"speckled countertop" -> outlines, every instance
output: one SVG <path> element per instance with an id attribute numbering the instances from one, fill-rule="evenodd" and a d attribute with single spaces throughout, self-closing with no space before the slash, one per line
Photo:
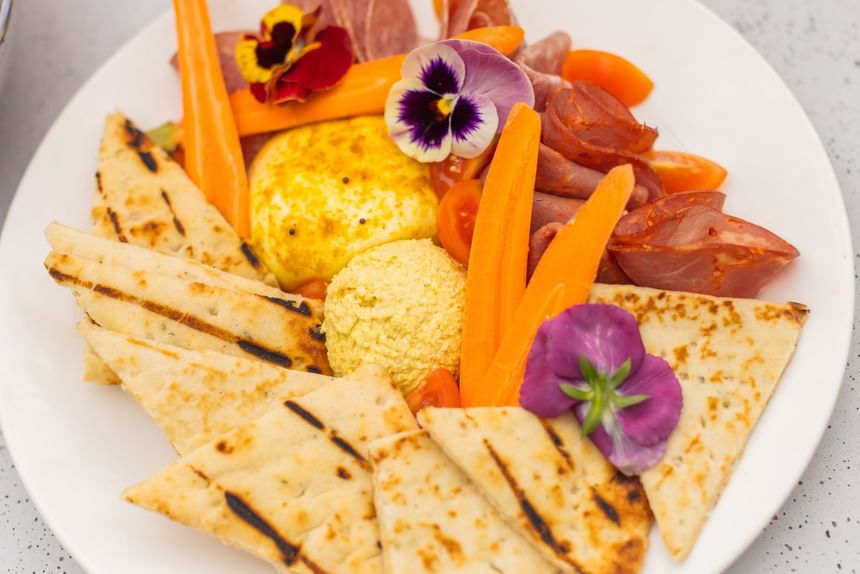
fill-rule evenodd
<path id="1" fill-rule="evenodd" d="M 0 93 L 0 218 L 4 215 L 27 161 L 62 107 L 84 80 L 136 31 L 169 7 L 169 0 L 16 0 L 12 41 L 14 53 L 5 88 Z M 849 0 L 703 0 L 710 7 L 744 35 L 769 60 L 797 96 L 821 135 L 843 188 L 856 246 L 860 246 L 860 35 L 860 1 Z M 834 415 L 814 460 L 788 500 L 756 542 L 729 571 L 733 574 L 776 572 L 820 573 L 839 572 L 860 574 L 860 391 L 856 380 L 860 370 L 860 339 L 855 335 L 846 377 Z M 0 435 L 0 571 L 11 573 L 57 573 L 84 574 L 39 517 L 18 477 Z"/>

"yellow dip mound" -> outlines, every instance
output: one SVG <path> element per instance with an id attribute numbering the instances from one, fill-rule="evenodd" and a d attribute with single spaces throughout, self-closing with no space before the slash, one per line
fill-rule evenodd
<path id="1" fill-rule="evenodd" d="M 428 372 L 443 366 L 456 375 L 459 364 L 462 318 L 465 294 L 465 270 L 445 252 L 426 239 L 398 241 L 374 248 L 355 257 L 333 280 L 329 286 L 323 328 L 326 335 L 330 363 L 336 374 L 343 375 L 364 364 L 376 364 L 387 368 L 401 391 L 406 394 L 422 383 Z"/>
<path id="2" fill-rule="evenodd" d="M 377 245 L 400 239 L 425 238 L 434 236 L 437 200 L 429 184 L 427 166 L 404 155 L 391 140 L 382 117 L 360 117 L 347 120 L 328 122 L 293 129 L 275 137 L 262 149 L 250 169 L 252 242 L 262 260 L 277 277 L 284 289 L 291 290 L 312 279 L 329 279 L 357 254 Z"/>

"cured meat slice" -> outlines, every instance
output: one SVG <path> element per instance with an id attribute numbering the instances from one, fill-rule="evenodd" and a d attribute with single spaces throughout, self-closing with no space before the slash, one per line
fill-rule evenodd
<path id="1" fill-rule="evenodd" d="M 371 0 L 327 0 L 331 10 L 332 16 L 336 25 L 346 29 L 352 41 L 355 58 L 361 62 L 368 60 L 365 35 L 367 29 L 366 22 L 369 17 Z"/>
<path id="2" fill-rule="evenodd" d="M 656 130 L 638 122 L 624 105 L 612 95 L 598 87 L 585 82 L 574 82 L 571 88 L 558 90 L 549 95 L 543 119 L 543 142 L 570 160 L 587 167 L 606 172 L 616 166 L 628 163 L 634 167 L 637 184 L 648 190 L 650 200 L 654 200 L 664 195 L 663 186 L 655 170 L 639 155 L 651 148 L 658 135 Z"/>
<path id="3" fill-rule="evenodd" d="M 556 196 L 540 192 L 535 192 L 534 195 L 532 215 L 531 232 L 533 232 L 549 223 L 555 222 L 566 223 L 573 217 L 580 207 L 584 204 L 584 200 Z"/>
<path id="4" fill-rule="evenodd" d="M 558 89 L 571 87 L 570 83 L 563 79 L 560 75 L 566 54 L 570 51 L 572 41 L 569 35 L 564 32 L 556 31 L 540 41 L 525 47 L 514 59 L 527 75 L 533 84 L 535 95 L 535 109 L 542 112 L 546 107 L 546 102 L 549 94 Z"/>
<path id="5" fill-rule="evenodd" d="M 363 35 L 365 44 L 365 54 L 368 60 L 379 59 L 396 54 L 409 52 L 419 44 L 419 38 L 416 22 L 408 0 L 370 0 L 367 15 L 365 21 L 365 30 Z"/>
<path id="6" fill-rule="evenodd" d="M 619 222 L 609 248 L 626 274 L 638 285 L 662 289 L 734 297 L 755 297 L 764 285 L 800 254 L 796 248 L 766 229 L 720 211 L 724 197 L 718 192 L 693 192 L 668 196 L 631 212 Z"/>
<path id="7" fill-rule="evenodd" d="M 508 0 L 457 0 L 447 2 L 448 12 L 447 27 L 443 27 L 443 37 L 450 37 L 475 28 L 495 26 L 517 25 L 517 20 Z"/>
<path id="8" fill-rule="evenodd" d="M 568 159 L 545 144 L 541 144 L 538 161 L 538 167 L 535 186 L 540 191 L 556 195 L 581 199 L 588 199 L 605 175 L 603 172 L 582 166 Z M 632 193 L 628 204 L 628 208 L 635 208 L 645 204 L 648 198 L 648 190 L 637 184 Z"/>

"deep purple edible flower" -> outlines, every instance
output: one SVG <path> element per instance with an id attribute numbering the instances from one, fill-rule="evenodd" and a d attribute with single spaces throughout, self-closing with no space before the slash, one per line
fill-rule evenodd
<path id="1" fill-rule="evenodd" d="M 582 425 L 582 430 L 619 470 L 629 475 L 638 474 L 657 463 L 664 455 L 668 439 L 678 422 L 683 401 L 681 387 L 672 369 L 664 359 L 646 353 L 636 320 L 630 313 L 614 305 L 587 304 L 573 306 L 541 325 L 529 354 L 524 381 L 520 393 L 520 405 L 542 418 L 554 418 L 571 409 Z"/>
<path id="2" fill-rule="evenodd" d="M 417 48 L 407 56 L 402 67 L 402 79 L 393 86 L 386 101 L 385 118 L 390 134 L 403 152 L 423 162 L 441 161 L 451 153 L 466 158 L 477 157 L 491 144 L 496 133 L 504 124 L 513 105 L 519 102 L 534 106 L 534 92 L 528 77 L 516 64 L 488 45 L 465 40 L 446 40 Z"/>

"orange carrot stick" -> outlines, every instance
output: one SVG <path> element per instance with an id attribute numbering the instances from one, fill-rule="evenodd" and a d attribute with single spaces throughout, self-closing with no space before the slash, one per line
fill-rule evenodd
<path id="1" fill-rule="evenodd" d="M 174 0 L 174 6 L 178 43 L 178 57 L 182 88 L 184 116 L 184 144 L 185 166 L 187 173 L 242 237 L 248 237 L 250 228 L 247 178 L 238 133 L 224 82 L 205 0 Z"/>
<path id="2" fill-rule="evenodd" d="M 496 355 L 472 403 L 476 405 L 517 405 L 527 357 L 535 335 L 542 322 L 555 316 L 571 305 L 586 303 L 604 250 L 616 224 L 624 210 L 635 183 L 634 173 L 630 165 L 614 168 L 602 181 L 596 190 L 571 221 L 558 233 L 539 263 Z"/>
<path id="3" fill-rule="evenodd" d="M 239 135 L 244 136 L 281 130 L 317 122 L 366 115 L 379 115 L 383 113 L 386 99 L 392 85 L 401 79 L 401 69 L 405 55 L 399 55 L 352 66 L 338 86 L 333 89 L 313 94 L 303 103 L 288 103 L 277 106 L 258 102 L 247 89 L 237 92 L 230 97 Z M 523 40 L 523 29 L 515 26 L 503 26 L 472 30 L 456 37 L 489 44 L 506 55 L 512 54 Z"/>
<path id="4" fill-rule="evenodd" d="M 529 235 L 541 126 L 539 115 L 525 105 L 517 104 L 512 111 L 503 130 L 485 182 L 476 219 L 469 260 L 461 351 L 460 382 L 461 403 L 465 406 L 473 406 L 481 395 L 485 376 L 525 291 Z"/>

